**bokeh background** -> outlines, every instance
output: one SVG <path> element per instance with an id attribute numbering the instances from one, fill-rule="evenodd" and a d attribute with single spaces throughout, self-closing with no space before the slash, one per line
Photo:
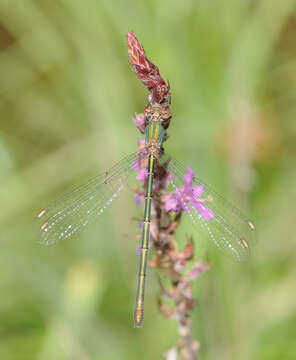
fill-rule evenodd
<path id="1" fill-rule="evenodd" d="M 24 0 L 18 1 L 0 0 L 0 274 L 0 358 L 5 360 L 122 359 L 161 359 L 164 353 L 176 343 L 176 322 L 162 318 L 156 307 L 158 288 L 155 271 L 149 270 L 144 329 L 134 329 L 132 320 L 138 260 L 136 253 L 138 226 L 131 218 L 143 216 L 134 203 L 132 193 L 129 189 L 98 222 L 70 241 L 51 247 L 37 245 L 35 217 L 39 210 L 61 193 L 99 173 L 135 150 L 140 135 L 132 122 L 133 112 L 140 112 L 146 103 L 147 91 L 132 72 L 128 62 L 125 33 L 133 29 L 152 60 L 157 64 L 163 77 L 171 82 L 173 115 L 166 149 L 181 161 L 192 165 L 196 172 L 237 204 L 257 224 L 259 240 L 248 264 L 235 264 L 215 251 L 205 251 L 211 269 L 196 281 L 193 289 L 199 302 L 193 318 L 193 334 L 201 342 L 200 359 L 249 359 L 259 360 L 296 359 L 296 271 L 295 267 L 296 133 L 296 0 L 262 0 L 193 1 L 149 0 L 144 1 L 60 0 Z M 178 235 L 182 241 L 185 232 L 192 232 L 187 226 Z M 196 257 L 206 256 L 203 249 Z"/>

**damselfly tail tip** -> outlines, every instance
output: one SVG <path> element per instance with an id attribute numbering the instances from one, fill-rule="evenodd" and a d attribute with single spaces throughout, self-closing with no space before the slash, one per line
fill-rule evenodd
<path id="1" fill-rule="evenodd" d="M 144 312 L 143 308 L 137 307 L 136 307 L 134 315 L 134 327 L 137 328 L 141 328 L 143 323 L 144 313 Z"/>
<path id="2" fill-rule="evenodd" d="M 143 326 L 142 327 L 142 322 L 138 323 L 135 321 L 134 323 L 134 327 L 137 328 L 142 328 Z"/>
<path id="3" fill-rule="evenodd" d="M 142 328 L 143 326 L 142 322 L 143 324 L 143 320 L 142 320 L 138 322 L 137 322 L 135 318 L 134 323 L 134 327 L 137 328 Z"/>

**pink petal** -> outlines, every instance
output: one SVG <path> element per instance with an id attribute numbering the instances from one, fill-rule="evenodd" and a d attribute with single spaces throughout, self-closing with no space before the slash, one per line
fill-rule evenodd
<path id="1" fill-rule="evenodd" d="M 181 210 L 186 212 L 189 213 L 191 212 L 191 210 L 189 206 L 188 206 L 186 202 L 182 201 L 181 204 Z"/>
<path id="2" fill-rule="evenodd" d="M 136 126 L 140 126 L 144 124 L 145 119 L 143 114 L 135 114 L 135 115 L 133 119 L 136 125 Z"/>
<path id="3" fill-rule="evenodd" d="M 137 158 L 133 163 L 132 168 L 137 171 L 139 171 L 140 170 L 139 161 Z"/>
<path id="4" fill-rule="evenodd" d="M 188 198 L 191 198 L 191 188 L 185 185 L 185 187 L 180 187 L 176 189 L 175 195 L 177 202 L 178 200 L 179 208 L 175 211 L 179 211 L 181 210 L 186 212 L 190 212 L 191 211 L 189 207 L 187 206 Z"/>
<path id="5" fill-rule="evenodd" d="M 191 188 L 192 192 L 192 195 L 194 199 L 195 199 L 199 198 L 202 194 L 204 190 L 204 186 L 202 185 L 198 185 L 200 186 L 195 186 Z"/>
<path id="6" fill-rule="evenodd" d="M 145 140 L 141 139 L 138 142 L 138 150 L 139 154 L 146 154 L 147 152 L 147 150 L 145 144 Z"/>
<path id="7" fill-rule="evenodd" d="M 138 173 L 137 179 L 142 182 L 146 181 L 145 180 L 148 176 L 148 172 L 146 168 L 142 168 Z"/>
<path id="8" fill-rule="evenodd" d="M 198 261 L 197 261 L 193 268 L 192 268 L 188 274 L 188 280 L 193 280 L 197 278 L 201 273 L 207 270 L 208 270 L 209 267 L 208 264 L 200 260 Z"/>
<path id="9" fill-rule="evenodd" d="M 157 225 L 152 221 L 151 220 L 150 227 L 150 235 L 148 235 L 154 237 L 152 238 L 157 238 L 159 231 L 159 229 Z"/>
<path id="10" fill-rule="evenodd" d="M 172 194 L 165 203 L 164 206 L 165 211 L 167 212 L 172 211 L 176 212 L 180 210 L 180 202 L 177 197 Z"/>
<path id="11" fill-rule="evenodd" d="M 171 181 L 173 179 L 173 175 L 170 173 L 166 173 L 165 178 L 166 176 L 166 180 Z"/>
<path id="12" fill-rule="evenodd" d="M 191 186 L 192 184 L 193 179 L 194 175 L 194 173 L 191 167 L 188 165 L 187 167 L 188 171 L 186 175 L 184 175 L 185 184 L 188 186 Z"/>
<path id="13" fill-rule="evenodd" d="M 197 200 L 191 199 L 190 201 L 195 209 L 197 210 L 206 221 L 210 221 L 214 215 L 213 211 L 208 208 L 201 203 L 201 202 Z"/>

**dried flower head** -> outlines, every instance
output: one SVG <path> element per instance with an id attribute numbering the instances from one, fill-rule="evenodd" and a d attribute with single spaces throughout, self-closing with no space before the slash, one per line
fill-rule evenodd
<path id="1" fill-rule="evenodd" d="M 135 36 L 133 32 L 127 32 L 127 42 L 128 52 L 131 64 L 137 76 L 147 88 L 148 88 L 152 95 L 151 101 L 154 103 L 160 103 L 164 101 L 170 97 L 170 86 L 164 80 L 160 75 L 158 67 L 151 62 L 147 57 L 145 52 L 143 48 Z"/>

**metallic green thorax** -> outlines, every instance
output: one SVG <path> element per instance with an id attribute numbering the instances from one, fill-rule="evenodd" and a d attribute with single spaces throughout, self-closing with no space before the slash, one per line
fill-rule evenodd
<path id="1" fill-rule="evenodd" d="M 150 227 L 151 213 L 152 195 L 154 172 L 155 164 L 157 160 L 164 134 L 164 130 L 160 122 L 156 121 L 151 121 L 147 127 L 145 132 L 146 138 L 146 147 L 148 151 L 147 180 L 145 199 L 145 207 L 142 231 L 140 261 L 139 265 L 138 280 L 136 302 L 134 318 L 135 323 L 135 327 L 141 327 L 142 325 L 144 309 L 144 301 L 145 283 L 146 269 L 148 257 L 149 243 Z"/>
<path id="2" fill-rule="evenodd" d="M 154 141 L 156 141 L 159 147 L 161 147 L 163 139 L 164 134 L 164 130 L 160 122 L 150 122 L 145 131 L 145 139 L 146 145 Z"/>

